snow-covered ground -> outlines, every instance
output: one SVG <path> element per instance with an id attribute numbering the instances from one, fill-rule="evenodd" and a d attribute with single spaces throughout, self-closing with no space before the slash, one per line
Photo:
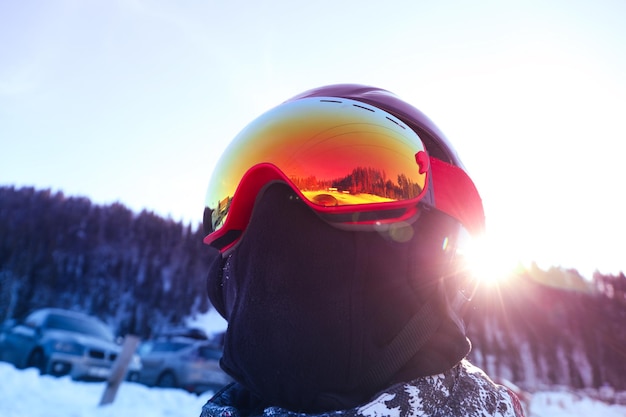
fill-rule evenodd
<path id="1" fill-rule="evenodd" d="M 36 369 L 16 370 L 11 364 L 0 362 L 0 416 L 5 417 L 133 417 L 141 416 L 160 417 L 184 416 L 198 417 L 202 406 L 210 397 L 210 393 L 201 396 L 197 396 L 178 389 L 151 389 L 140 384 L 124 382 L 119 388 L 114 403 L 104 406 L 99 405 L 107 383 L 74 382 L 68 377 L 56 378 L 48 375 L 40 376 Z"/>
<path id="2" fill-rule="evenodd" d="M 134 417 L 139 416 L 162 417 L 199 417 L 202 405 L 210 398 L 211 392 L 198 396 L 176 389 L 149 388 L 136 383 L 124 382 L 120 387 L 114 402 L 105 406 L 99 406 L 106 384 L 100 383 L 74 382 L 68 377 L 57 378 L 49 376 L 40 376 L 35 369 L 18 370 L 8 363 L 0 362 L 0 416 L 5 417 Z M 531 400 L 529 417 L 626 417 L 626 406 L 610 405 L 571 393 L 563 392 L 541 392 L 534 395 Z"/>

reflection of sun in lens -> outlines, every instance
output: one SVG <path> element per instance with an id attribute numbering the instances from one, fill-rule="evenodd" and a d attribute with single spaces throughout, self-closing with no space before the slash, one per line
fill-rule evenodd
<path id="1" fill-rule="evenodd" d="M 464 259 L 467 267 L 472 275 L 481 283 L 491 285 L 496 284 L 509 277 L 515 269 L 519 262 L 512 253 L 507 251 L 507 248 L 502 245 L 498 245 L 484 237 L 473 239 L 463 250 Z"/>
<path id="2" fill-rule="evenodd" d="M 329 194 L 317 194 L 312 198 L 312 202 L 318 205 L 324 206 L 326 207 L 333 206 L 337 206 L 338 204 L 337 199 L 331 195 Z"/>

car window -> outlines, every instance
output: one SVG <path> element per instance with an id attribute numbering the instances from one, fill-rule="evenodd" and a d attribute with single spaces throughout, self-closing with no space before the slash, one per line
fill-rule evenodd
<path id="1" fill-rule="evenodd" d="M 160 341 L 156 342 L 153 342 L 146 346 L 149 346 L 141 351 L 145 353 L 152 352 L 175 352 L 187 347 L 190 346 L 190 343 L 169 341 Z"/>
<path id="2" fill-rule="evenodd" d="M 90 335 L 109 341 L 113 341 L 114 339 L 113 333 L 103 324 L 94 319 L 95 320 L 89 320 L 78 317 L 74 317 L 54 314 L 50 314 L 47 319 L 45 325 L 47 328 L 54 329 L 65 330 Z"/>
<path id="3" fill-rule="evenodd" d="M 144 355 L 152 351 L 152 349 L 153 343 L 148 341 L 148 342 L 141 343 L 139 347 L 138 348 L 137 353 L 140 355 Z"/>
<path id="4" fill-rule="evenodd" d="M 46 316 L 46 312 L 44 310 L 40 310 L 32 313 L 28 315 L 24 322 L 24 324 L 30 327 L 34 328 L 40 326 L 44 320 Z"/>
<path id="5" fill-rule="evenodd" d="M 222 357 L 222 352 L 219 350 L 212 347 L 206 346 L 202 346 L 198 348 L 198 353 L 199 357 L 209 360 L 218 360 Z"/>

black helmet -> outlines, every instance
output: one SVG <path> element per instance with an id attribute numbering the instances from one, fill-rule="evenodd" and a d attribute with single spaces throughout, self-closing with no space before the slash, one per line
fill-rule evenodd
<path id="1" fill-rule="evenodd" d="M 205 211 L 205 243 L 219 250 L 209 272 L 208 291 L 212 304 L 229 321 L 221 367 L 265 402 L 303 411 L 323 411 L 351 407 L 364 402 L 388 384 L 449 370 L 470 351 L 457 308 L 459 282 L 454 261 L 458 240 L 465 230 L 477 235 L 485 228 L 481 198 L 448 140 L 426 116 L 388 91 L 362 85 L 342 84 L 310 90 L 283 103 L 251 122 L 232 142 L 217 163 L 210 183 Z"/>

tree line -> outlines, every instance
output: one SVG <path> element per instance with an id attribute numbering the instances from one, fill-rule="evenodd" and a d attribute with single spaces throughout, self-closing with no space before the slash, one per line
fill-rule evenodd
<path id="1" fill-rule="evenodd" d="M 351 194 L 372 194 L 394 200 L 400 200 L 413 198 L 418 196 L 422 190 L 420 186 L 409 178 L 404 174 L 398 174 L 395 182 L 387 178 L 386 173 L 382 170 L 369 167 L 355 167 L 350 173 L 342 177 L 330 180 L 324 179 L 320 179 L 314 176 L 304 177 L 290 177 L 291 181 L 302 190 L 310 190 L 315 191 L 333 188 L 343 192 L 348 192 Z"/>
<path id="2" fill-rule="evenodd" d="M 85 198 L 64 196 L 62 192 L 25 188 L 1 187 L 0 192 L 0 319 L 21 318 L 34 309 L 49 306 L 80 310 L 104 319 L 121 335 L 131 333 L 146 337 L 168 326 L 179 326 L 185 317 L 206 312 L 210 307 L 206 292 L 205 280 L 208 263 L 200 225 L 194 226 L 162 218 L 148 211 L 134 213 L 119 203 L 103 206 L 95 205 Z"/>
<path id="3" fill-rule="evenodd" d="M 591 281 L 583 279 L 577 271 L 555 268 L 544 271 L 533 265 L 510 275 L 496 286 L 488 286 L 477 292 L 469 318 L 469 336 L 474 346 L 469 358 L 493 376 L 510 381 L 527 390 L 553 386 L 567 386 L 575 388 L 592 388 L 611 387 L 618 390 L 626 390 L 626 295 L 626 276 L 622 273 L 615 275 L 603 275 L 596 272 Z"/>

